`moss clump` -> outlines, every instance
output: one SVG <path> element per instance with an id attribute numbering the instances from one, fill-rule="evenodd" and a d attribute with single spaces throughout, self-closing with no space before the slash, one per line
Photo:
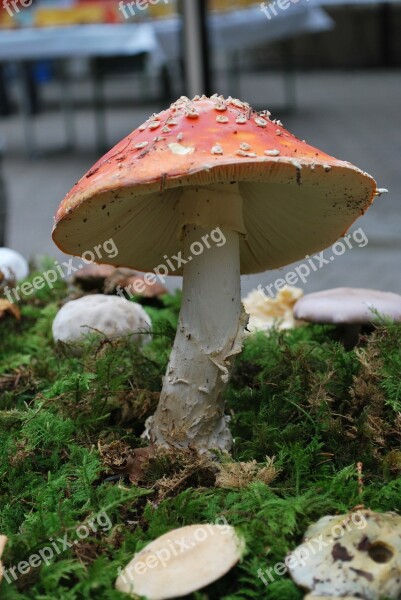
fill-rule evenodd
<path id="1" fill-rule="evenodd" d="M 325 514 L 344 512 L 361 503 L 375 510 L 401 510 L 401 383 L 400 326 L 385 323 L 350 353 L 332 339 L 330 328 L 310 327 L 248 338 L 226 395 L 235 444 L 232 461 L 201 459 L 189 451 L 180 453 L 165 451 L 143 457 L 137 479 L 127 465 L 138 448 L 145 446 L 140 437 L 146 419 L 155 409 L 177 322 L 179 296 L 165 296 L 161 308 L 147 308 L 154 322 L 154 341 L 141 352 L 127 342 L 115 343 L 98 336 L 88 339 L 83 356 L 75 357 L 67 347 L 54 347 L 51 337 L 51 324 L 66 290 L 61 284 L 55 290 L 45 289 L 21 301 L 22 321 L 5 320 L 0 323 L 0 532 L 10 537 L 3 560 L 7 575 L 0 587 L 1 599 L 109 600 L 126 597 L 112 588 L 118 572 L 144 544 L 175 527 L 223 518 L 242 532 L 248 544 L 244 561 L 219 582 L 191 597 L 229 600 L 262 597 L 273 600 L 299 600 L 303 595 L 286 575 L 273 577 L 267 588 L 257 574 L 282 561 L 287 551 L 299 543 L 308 524 Z M 23 563 L 53 544 L 53 557 L 28 568 Z M 362 495 L 358 491 L 356 461 L 363 462 L 364 484 Z"/>

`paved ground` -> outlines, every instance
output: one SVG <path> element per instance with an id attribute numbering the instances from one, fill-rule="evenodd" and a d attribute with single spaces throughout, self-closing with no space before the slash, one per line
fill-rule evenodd
<path id="1" fill-rule="evenodd" d="M 401 171 L 400 164 L 401 142 L 401 96 L 400 73 L 355 73 L 342 74 L 302 74 L 297 76 L 298 98 L 298 109 L 295 114 L 282 118 L 286 127 L 302 138 L 336 156 L 354 163 L 374 175 L 380 186 L 389 188 L 390 193 L 376 200 L 375 204 L 358 223 L 356 228 L 362 227 L 368 243 L 360 237 L 353 239 L 353 248 L 338 256 L 323 268 L 311 273 L 303 287 L 309 291 L 343 285 L 362 286 L 401 292 Z M 10 202 L 8 245 L 28 256 L 40 254 L 60 255 L 53 245 L 50 236 L 53 214 L 64 195 L 81 174 L 89 168 L 97 158 L 94 148 L 94 125 L 91 110 L 81 108 L 76 113 L 77 147 L 73 154 L 58 154 L 52 151 L 48 157 L 32 161 L 25 157 L 21 123 L 17 117 L 0 120 L 1 132 L 7 138 L 8 152 L 4 167 Z M 268 107 L 278 102 L 280 83 L 275 75 L 248 74 L 242 79 L 241 86 L 243 99 Z M 108 110 L 107 123 L 110 134 L 110 146 L 138 125 L 157 107 L 148 106 L 140 110 L 120 107 Z M 37 119 L 37 133 L 42 147 L 54 148 L 63 141 L 59 115 L 53 111 Z M 294 267 L 282 271 L 266 273 L 244 278 L 243 285 L 244 293 L 260 284 L 267 285 Z M 175 287 L 178 282 L 173 277 L 170 287 Z M 80 96 L 80 87 L 74 92 Z M 327 258 L 333 254 L 329 249 Z"/>

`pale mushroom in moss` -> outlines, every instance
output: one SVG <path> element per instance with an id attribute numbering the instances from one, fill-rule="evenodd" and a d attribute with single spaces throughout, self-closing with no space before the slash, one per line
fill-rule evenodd
<path id="1" fill-rule="evenodd" d="M 139 304 L 117 297 L 98 294 L 94 294 L 67 302 L 58 312 L 53 322 L 52 331 L 54 341 L 79 346 L 85 340 L 88 335 L 98 333 L 112 340 L 127 338 L 138 345 L 142 345 L 150 341 L 151 319 Z"/>
<path id="2" fill-rule="evenodd" d="M 185 596 L 203 588 L 225 575 L 242 557 L 244 550 L 244 542 L 228 524 L 204 524 L 202 525 L 192 525 L 173 530 L 163 535 L 143 548 L 119 574 L 116 584 L 116 588 L 135 597 L 142 596 L 150 600 L 165 600 Z"/>
<path id="3" fill-rule="evenodd" d="M 14 250 L 6 247 L 0 247 L 0 271 L 3 275 L 5 280 L 10 281 L 19 281 L 26 278 L 29 273 L 29 266 L 27 261 L 21 254 Z"/>
<path id="4" fill-rule="evenodd" d="M 156 444 L 198 448 L 202 451 L 212 448 L 230 449 L 231 437 L 224 412 L 224 390 L 229 379 L 235 356 L 241 351 L 245 322 L 241 306 L 240 275 L 281 267 L 333 244 L 370 205 L 377 191 L 375 180 L 349 163 L 338 160 L 298 139 L 269 117 L 268 110 L 258 114 L 247 103 L 215 95 L 211 97 L 181 98 L 166 110 L 151 117 L 112 149 L 78 182 L 63 201 L 56 215 L 53 239 L 64 252 L 78 255 L 112 237 L 118 249 L 118 256 L 108 259 L 109 263 L 144 271 L 184 276 L 182 308 L 175 342 L 163 384 L 160 402 L 150 427 L 151 440 Z"/>
<path id="5" fill-rule="evenodd" d="M 7 542 L 7 537 L 3 535 L 0 535 L 0 560 L 1 558 L 3 553 Z M 0 562 L 0 581 L 1 581 L 3 574 L 3 565 L 1 561 Z"/>
<path id="6" fill-rule="evenodd" d="M 298 585 L 310 592 L 307 598 L 313 600 L 320 598 L 348 598 L 368 600 L 399 599 L 401 594 L 401 516 L 395 513 L 378 513 L 368 510 L 361 510 L 353 513 L 324 517 L 310 526 L 306 533 L 304 542 L 289 555 L 286 560 L 291 576 Z"/>
<path id="7" fill-rule="evenodd" d="M 374 324 L 380 322 L 380 316 L 397 322 L 401 321 L 401 295 L 389 292 L 360 288 L 341 287 L 308 294 L 298 300 L 294 307 L 294 315 L 296 319 L 311 323 L 335 325 L 338 330 L 339 338 L 344 344 L 347 349 L 351 349 L 358 343 L 359 335 L 363 332 L 369 332 L 373 330 Z"/>

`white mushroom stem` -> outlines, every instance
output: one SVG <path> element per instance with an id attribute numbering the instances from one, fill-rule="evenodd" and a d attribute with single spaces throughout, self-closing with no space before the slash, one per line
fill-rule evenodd
<path id="1" fill-rule="evenodd" d="M 227 241 L 218 247 L 210 238 L 211 229 L 189 224 L 184 230 L 184 258 L 190 258 L 184 268 L 183 296 L 178 328 L 172 352 L 165 377 L 159 405 L 151 424 L 150 432 L 152 441 L 160 445 L 170 445 L 178 447 L 195 447 L 201 451 L 214 448 L 228 450 L 231 446 L 231 437 L 224 414 L 223 391 L 229 379 L 234 357 L 241 349 L 245 322 L 241 315 L 239 233 L 219 228 Z M 195 257 L 191 246 L 195 241 L 197 250 L 207 235 L 210 247 L 203 243 L 204 251 Z"/>

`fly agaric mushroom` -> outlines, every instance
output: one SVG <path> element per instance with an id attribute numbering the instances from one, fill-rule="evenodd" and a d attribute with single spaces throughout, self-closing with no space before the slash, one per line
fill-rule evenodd
<path id="1" fill-rule="evenodd" d="M 94 247 L 112 235 L 119 252 L 109 263 L 157 273 L 183 275 L 183 302 L 177 334 L 164 382 L 159 405 L 150 427 L 151 440 L 160 445 L 193 446 L 201 450 L 212 448 L 229 449 L 231 438 L 224 412 L 223 392 L 231 371 L 234 357 L 241 349 L 245 319 L 241 317 L 240 274 L 254 273 L 283 266 L 329 246 L 369 207 L 378 191 L 372 178 L 349 163 L 338 160 L 301 141 L 284 129 L 279 122 L 270 120 L 268 111 L 257 113 L 245 102 L 216 95 L 211 97 L 181 98 L 166 110 L 150 118 L 107 153 L 69 192 L 56 214 L 53 238 L 58 247 L 67 253 L 79 255 L 88 247 Z M 215 244 L 211 235 L 218 227 L 224 244 Z"/>
<path id="2" fill-rule="evenodd" d="M 185 596 L 210 584 L 223 576 L 241 559 L 244 549 L 244 542 L 237 535 L 234 529 L 228 525 L 206 524 L 208 525 L 191 525 L 168 532 L 149 544 L 133 558 L 131 562 L 120 573 L 115 585 L 119 591 L 132 594 L 136 597 L 145 596 L 150 600 L 165 600 Z"/>
<path id="3" fill-rule="evenodd" d="M 371 600 L 380 600 L 381 598 L 398 599 L 401 593 L 401 517 L 395 513 L 378 513 L 368 510 L 361 510 L 347 515 L 326 516 L 310 526 L 305 535 L 304 543 L 287 556 L 286 564 L 295 583 L 311 592 L 305 597 L 309 600 L 343 598 Z"/>
<path id="4" fill-rule="evenodd" d="M 94 294 L 67 302 L 60 310 L 54 319 L 52 329 L 54 341 L 59 341 L 74 345 L 82 343 L 87 335 L 91 333 L 100 333 L 111 339 L 118 339 L 124 337 L 128 337 L 139 346 L 150 341 L 149 333 L 151 326 L 150 318 L 140 305 L 118 297 L 99 294 Z"/>
<path id="5" fill-rule="evenodd" d="M 377 312 L 395 321 L 401 321 L 401 296 L 395 293 L 359 288 L 349 288 L 343 287 L 307 294 L 297 301 L 294 308 L 294 315 L 296 319 L 318 324 L 332 324 L 338 326 L 341 334 L 341 338 L 346 348 L 351 349 L 357 344 L 362 328 L 373 329 L 374 322 L 378 320 Z"/>

